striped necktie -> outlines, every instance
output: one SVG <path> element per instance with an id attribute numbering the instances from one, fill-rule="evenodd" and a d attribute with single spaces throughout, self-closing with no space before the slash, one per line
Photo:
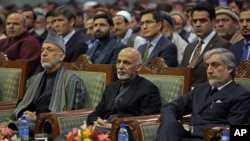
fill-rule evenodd
<path id="1" fill-rule="evenodd" d="M 198 42 L 193 55 L 192 59 L 190 63 L 187 67 L 191 68 L 195 68 L 194 67 L 201 53 L 201 49 L 202 45 L 204 42 L 202 40 L 198 40 L 200 41 Z"/>
<path id="2" fill-rule="evenodd" d="M 146 65 L 146 61 L 148 57 L 149 51 L 150 46 L 151 48 L 151 43 L 148 42 L 143 54 L 143 58 L 142 62 L 143 60 L 143 65 Z"/>

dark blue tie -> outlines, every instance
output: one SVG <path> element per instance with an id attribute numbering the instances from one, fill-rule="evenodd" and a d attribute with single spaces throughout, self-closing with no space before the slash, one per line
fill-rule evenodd
<path id="1" fill-rule="evenodd" d="M 248 47 L 249 49 L 249 43 L 245 43 L 247 44 L 243 47 L 243 50 L 241 58 L 241 62 L 245 60 L 248 60 L 248 55 L 249 51 Z"/>

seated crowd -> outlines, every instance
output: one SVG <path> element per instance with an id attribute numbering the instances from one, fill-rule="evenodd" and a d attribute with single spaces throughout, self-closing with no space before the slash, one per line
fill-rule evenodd
<path id="1" fill-rule="evenodd" d="M 29 67 L 26 91 L 24 97 L 18 101 L 11 118 L 14 122 L 25 114 L 33 130 L 38 113 L 70 111 L 70 110 L 83 109 L 86 96 L 86 86 L 81 78 L 64 67 L 63 62 L 75 62 L 80 55 L 84 54 L 88 56 L 91 63 L 96 64 L 111 64 L 116 66 L 113 75 L 114 80 L 105 89 L 95 109 L 88 115 L 87 124 L 92 126 L 95 122 L 100 130 L 110 131 L 114 119 L 127 117 L 160 114 L 160 124 L 155 141 L 162 141 L 203 140 L 205 130 L 210 127 L 223 125 L 240 124 L 250 123 L 250 92 L 245 88 L 234 81 L 237 67 L 245 60 L 249 60 L 250 56 L 250 6 L 245 6 L 237 12 L 228 7 L 214 6 L 207 2 L 202 2 L 193 5 L 185 14 L 177 9 L 168 11 L 159 5 L 153 8 L 143 8 L 139 10 L 135 8 L 133 12 L 121 8 L 112 13 L 103 5 L 96 3 L 84 8 L 92 8 L 96 10 L 93 15 L 89 14 L 78 22 L 82 14 L 71 6 L 67 5 L 56 6 L 48 12 L 35 11 L 30 7 L 23 8 L 21 13 L 17 11 L 7 14 L 2 34 L 6 35 L 0 41 L 0 51 L 6 55 L 6 60 L 14 61 L 23 60 L 27 61 Z M 168 67 L 183 67 L 192 68 L 192 91 L 162 106 L 160 90 L 153 82 L 139 75 L 140 66 L 149 66 L 156 57 L 162 57 Z M 187 114 L 192 114 L 188 124 L 182 124 L 179 120 Z M 61 133 L 56 140 L 65 140 L 65 133 Z M 0 122 L 7 120 L 0 114 Z M 233 0 L 227 4 L 232 4 Z"/>

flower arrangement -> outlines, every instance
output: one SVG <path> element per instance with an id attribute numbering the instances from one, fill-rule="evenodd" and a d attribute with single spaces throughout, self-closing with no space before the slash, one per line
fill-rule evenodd
<path id="1" fill-rule="evenodd" d="M 9 141 L 13 139 L 17 139 L 15 132 L 16 134 L 16 132 L 9 128 L 5 125 L 0 125 L 0 141 Z"/>
<path id="2" fill-rule="evenodd" d="M 111 140 L 108 136 L 108 135 L 103 133 L 100 131 L 95 131 L 95 129 L 96 125 L 92 125 L 88 126 L 87 125 L 85 120 L 83 124 L 81 127 L 82 128 L 73 128 L 73 130 L 67 133 L 66 138 L 67 141 L 111 141 Z"/>

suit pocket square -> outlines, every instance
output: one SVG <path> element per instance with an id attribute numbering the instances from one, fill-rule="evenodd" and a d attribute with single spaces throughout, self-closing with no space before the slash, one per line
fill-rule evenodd
<path id="1" fill-rule="evenodd" d="M 224 103 L 220 100 L 216 100 L 215 103 Z"/>

